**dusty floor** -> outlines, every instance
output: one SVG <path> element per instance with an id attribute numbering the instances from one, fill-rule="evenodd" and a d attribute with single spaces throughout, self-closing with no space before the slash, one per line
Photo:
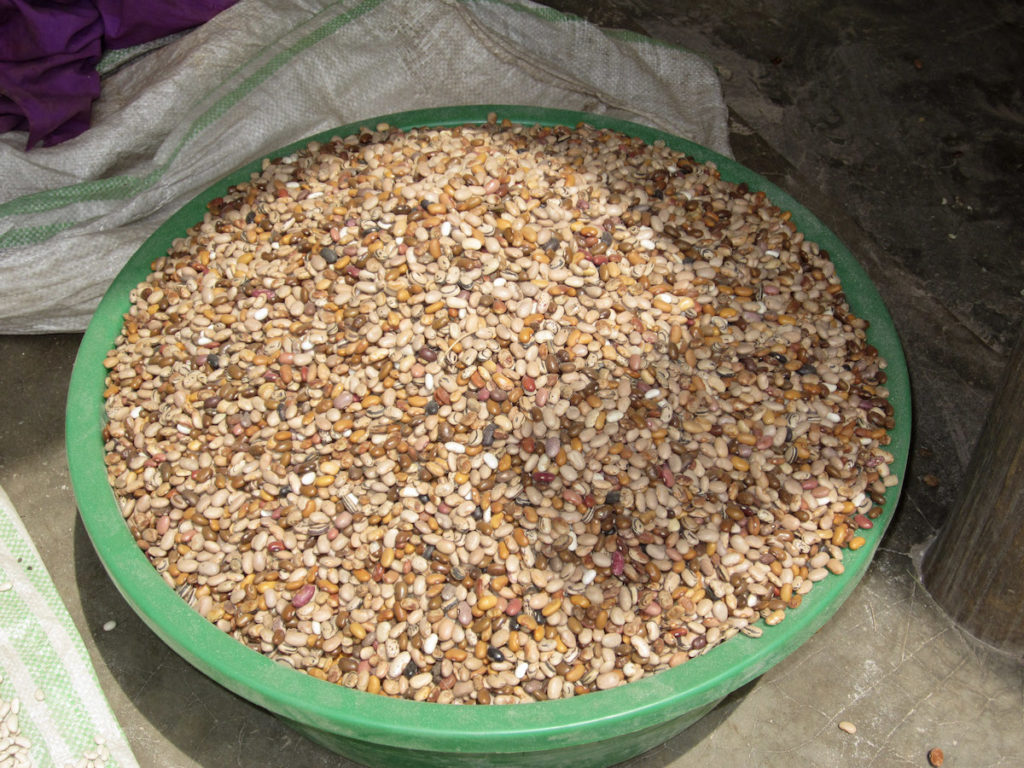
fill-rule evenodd
<path id="1" fill-rule="evenodd" d="M 950 623 L 919 582 L 910 553 L 921 550 L 954 506 L 958 488 L 1007 353 L 1021 325 L 1024 279 L 1024 228 L 1020 223 L 1024 178 L 1024 8 L 1009 2 L 858 3 L 609 0 L 550 0 L 548 4 L 606 26 L 631 29 L 699 52 L 718 67 L 731 117 L 731 145 L 738 160 L 768 177 L 802 201 L 846 242 L 877 283 L 901 334 L 912 378 L 915 435 L 901 504 L 874 563 L 859 588 L 825 628 L 779 666 L 731 696 L 701 722 L 661 747 L 627 763 L 630 768 L 674 768 L 702 762 L 728 766 L 924 766 L 929 748 L 942 747 L 948 766 L 1020 766 L 1024 757 L 1024 666 L 974 641 Z M 66 468 L 62 419 L 66 387 L 79 336 L 0 337 L 0 482 L 19 509 L 92 654 L 103 687 L 143 768 L 350 766 L 206 679 L 155 639 L 112 588 L 77 517 Z M 857 724 L 855 736 L 837 729 L 843 720 Z M 118 622 L 113 633 L 100 628 L 111 618 Z"/>

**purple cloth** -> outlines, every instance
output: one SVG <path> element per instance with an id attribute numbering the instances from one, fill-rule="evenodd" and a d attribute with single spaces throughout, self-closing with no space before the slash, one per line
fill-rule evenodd
<path id="1" fill-rule="evenodd" d="M 100 77 L 95 68 L 105 49 L 128 47 L 153 40 L 203 23 L 237 0 L 32 0 L 0 0 L 0 133 L 13 130 L 28 131 L 27 149 L 39 143 L 50 146 L 77 136 L 89 127 L 92 101 L 100 94 Z"/>

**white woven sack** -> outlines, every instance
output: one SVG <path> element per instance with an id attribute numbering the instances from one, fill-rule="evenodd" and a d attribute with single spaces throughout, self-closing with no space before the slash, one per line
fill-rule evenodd
<path id="1" fill-rule="evenodd" d="M 123 65 L 104 77 L 90 130 L 64 144 L 25 152 L 22 132 L 0 137 L 0 334 L 83 330 L 114 275 L 164 219 L 214 181 L 249 161 L 310 134 L 391 112 L 440 106 L 487 103 L 525 104 L 607 114 L 661 128 L 728 155 L 726 112 L 715 70 L 699 56 L 637 35 L 608 31 L 524 0 L 306 0 L 279 4 L 270 0 L 242 0 L 201 27 Z"/>
<path id="2" fill-rule="evenodd" d="M 87 764 L 89 755 L 108 754 L 103 768 L 139 768 L 98 682 L 86 647 L 29 535 L 6 493 L 0 486 L 0 703 L 0 713 L 6 715 L 16 700 L 20 706 L 18 734 L 32 766 L 39 768 Z M 7 733 L 0 741 L 0 765 L 22 765 L 14 755 L 13 736 Z"/>

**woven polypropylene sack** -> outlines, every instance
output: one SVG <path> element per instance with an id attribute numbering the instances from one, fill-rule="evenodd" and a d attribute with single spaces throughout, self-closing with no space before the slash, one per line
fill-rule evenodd
<path id="1" fill-rule="evenodd" d="M 253 159 L 313 133 L 387 113 L 421 108 L 480 103 L 524 104 L 608 114 L 663 129 L 728 155 L 727 114 L 714 68 L 697 55 L 638 35 L 608 31 L 525 0 L 354 0 L 275 3 L 270 0 L 242 0 L 206 24 L 119 67 L 105 77 L 89 131 L 61 145 L 24 152 L 24 134 L 0 135 L 0 326 L 2 334 L 83 330 L 109 283 L 135 250 L 172 212 L 222 176 Z"/>
<path id="2" fill-rule="evenodd" d="M 86 647 L 29 535 L 6 493 L 0 486 L 0 700 L 9 706 L 16 700 L 20 703 L 19 734 L 29 742 L 28 757 L 36 768 L 85 764 L 90 754 L 108 753 L 103 768 L 139 768 L 98 682 Z M 15 757 L 9 753 L 10 739 L 5 737 L 0 755 L 0 765 L 15 765 Z"/>

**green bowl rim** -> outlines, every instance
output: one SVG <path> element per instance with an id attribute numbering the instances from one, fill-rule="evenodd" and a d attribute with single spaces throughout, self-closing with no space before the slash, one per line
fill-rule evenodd
<path id="1" fill-rule="evenodd" d="M 911 417 L 909 378 L 898 334 L 882 300 L 864 270 L 838 238 L 809 211 L 781 189 L 735 161 L 692 142 L 649 127 L 602 115 L 518 105 L 468 105 L 396 113 L 359 121 L 305 138 L 269 155 L 284 156 L 314 141 L 322 142 L 382 123 L 406 129 L 423 126 L 445 127 L 484 122 L 492 112 L 515 123 L 573 126 L 581 122 L 618 131 L 650 142 L 661 141 L 701 162 L 714 162 L 724 179 L 764 191 L 775 206 L 788 211 L 804 236 L 829 251 L 854 314 L 871 322 L 867 337 L 887 362 L 888 385 L 896 423 L 888 450 L 896 457 L 891 469 L 900 482 L 888 490 L 883 513 L 865 534 L 867 545 L 844 555 L 845 573 L 817 583 L 800 606 L 774 627 L 764 626 L 759 640 L 739 635 L 683 665 L 619 688 L 564 700 L 504 706 L 465 706 L 430 704 L 371 695 L 320 681 L 264 657 L 209 624 L 169 589 L 139 549 L 123 520 L 106 477 L 102 446 L 104 369 L 102 362 L 121 328 L 130 290 L 147 276 L 152 260 L 164 255 L 172 240 L 202 218 L 207 202 L 261 169 L 262 156 L 216 182 L 175 213 L 146 240 L 108 288 L 82 340 L 70 381 L 66 419 L 67 450 L 71 479 L 83 523 L 111 579 L 135 611 L 157 635 L 194 666 L 233 692 L 283 717 L 329 733 L 370 742 L 437 752 L 506 753 L 565 747 L 618 737 L 667 721 L 718 700 L 777 664 L 822 626 L 848 596 L 864 574 L 897 505 L 909 450 Z"/>

